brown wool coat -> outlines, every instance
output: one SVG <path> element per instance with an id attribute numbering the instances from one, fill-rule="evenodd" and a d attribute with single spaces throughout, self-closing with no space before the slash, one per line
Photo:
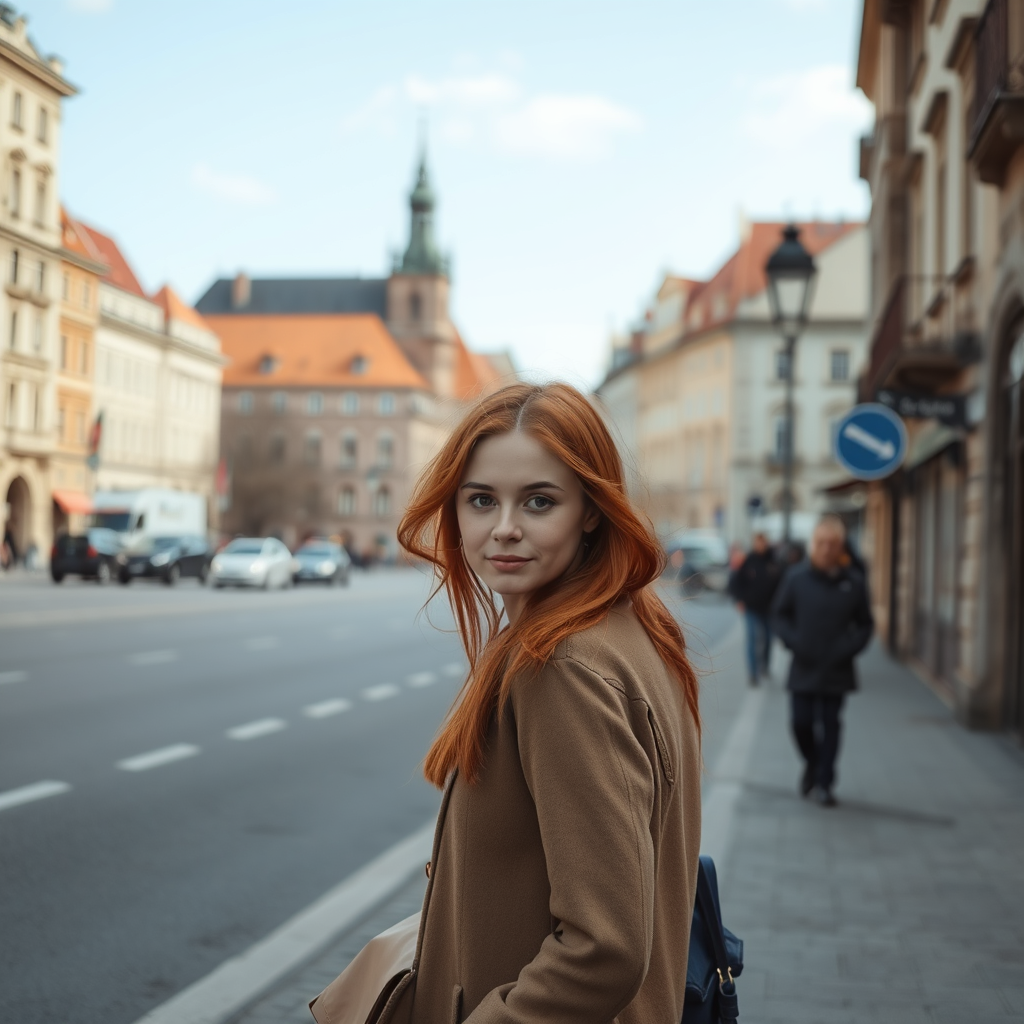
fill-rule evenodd
<path id="1" fill-rule="evenodd" d="M 628 603 L 623 602 L 600 624 L 562 642 L 539 675 L 516 682 L 505 715 L 492 725 L 481 780 L 471 786 L 456 775 L 446 789 L 439 816 L 414 977 L 397 1006 L 394 1019 L 423 1024 L 609 1024 L 679 1024 L 683 1007 L 690 922 L 694 900 L 700 837 L 700 755 L 698 733 L 677 680 L 668 671 Z"/>

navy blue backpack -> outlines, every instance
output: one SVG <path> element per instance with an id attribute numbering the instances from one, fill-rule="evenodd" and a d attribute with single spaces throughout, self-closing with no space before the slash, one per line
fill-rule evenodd
<path id="1" fill-rule="evenodd" d="M 743 942 L 722 925 L 716 868 L 709 856 L 700 856 L 695 904 L 692 918 L 684 1004 L 683 1024 L 731 1024 L 738 1021 L 738 999 L 734 979 L 741 974 L 743 966 Z"/>

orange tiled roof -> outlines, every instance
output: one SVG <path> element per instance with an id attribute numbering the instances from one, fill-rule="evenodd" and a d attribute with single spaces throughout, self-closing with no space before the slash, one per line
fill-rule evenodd
<path id="1" fill-rule="evenodd" d="M 207 315 L 204 322 L 220 337 L 223 353 L 230 361 L 223 373 L 223 386 L 270 387 L 296 386 L 341 387 L 405 387 L 429 390 L 429 384 L 412 365 L 376 314 L 342 314 L 294 315 Z M 260 365 L 266 356 L 277 361 L 273 372 L 260 373 Z M 365 372 L 353 372 L 359 355 L 365 360 Z"/>
<path id="2" fill-rule="evenodd" d="M 456 330 L 455 340 L 456 351 L 454 393 L 456 398 L 465 401 L 495 391 L 504 383 L 502 374 L 484 354 L 470 352 Z"/>
<path id="3" fill-rule="evenodd" d="M 167 320 L 174 319 L 187 323 L 204 330 L 210 330 L 210 326 L 195 309 L 183 301 L 169 285 L 166 285 L 151 297 L 151 301 L 160 306 L 163 310 Z"/>
<path id="4" fill-rule="evenodd" d="M 740 302 L 761 293 L 767 286 L 764 268 L 770 253 L 782 242 L 782 231 L 787 225 L 781 222 L 755 222 L 750 225 L 749 231 L 738 249 L 708 282 L 695 288 L 689 299 L 686 312 L 688 329 L 699 330 L 731 318 Z M 840 239 L 863 225 L 859 222 L 826 222 L 817 221 L 798 223 L 801 242 L 812 256 L 820 253 Z M 690 327 L 690 313 L 695 307 L 704 309 L 700 324 Z"/>
<path id="5" fill-rule="evenodd" d="M 114 240 L 108 236 L 85 224 L 77 221 L 77 227 L 81 228 L 91 243 L 99 253 L 101 261 L 107 265 L 109 269 L 105 277 L 114 286 L 143 298 L 148 298 L 130 266 Z"/>
<path id="6" fill-rule="evenodd" d="M 62 233 L 62 244 L 64 248 L 88 259 L 96 262 L 105 263 L 103 256 L 85 229 L 61 206 L 60 210 Z"/>

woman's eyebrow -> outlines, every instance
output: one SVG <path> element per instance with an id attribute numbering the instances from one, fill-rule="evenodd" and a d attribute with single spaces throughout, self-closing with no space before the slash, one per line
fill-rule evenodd
<path id="1" fill-rule="evenodd" d="M 521 491 L 530 491 L 544 489 L 552 489 L 561 491 L 565 490 L 553 482 L 541 481 L 524 486 Z M 489 485 L 470 481 L 461 485 L 459 489 L 472 489 L 492 492 L 496 489 Z"/>

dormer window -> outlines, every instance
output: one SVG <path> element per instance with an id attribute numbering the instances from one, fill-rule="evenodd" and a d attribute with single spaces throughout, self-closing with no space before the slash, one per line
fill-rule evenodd
<path id="1" fill-rule="evenodd" d="M 366 373 L 369 365 L 369 361 L 364 355 L 358 354 L 351 359 L 350 366 L 350 372 L 354 375 L 361 375 Z"/>
<path id="2" fill-rule="evenodd" d="M 269 354 L 265 354 L 260 360 L 258 369 L 260 373 L 265 375 L 272 374 L 277 369 L 279 362 L 276 356 Z"/>

